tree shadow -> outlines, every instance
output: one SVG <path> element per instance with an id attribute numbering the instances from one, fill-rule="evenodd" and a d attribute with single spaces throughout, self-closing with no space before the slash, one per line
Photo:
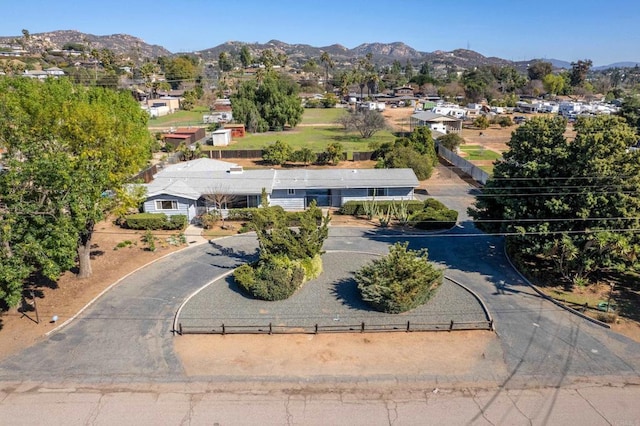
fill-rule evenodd
<path id="1" fill-rule="evenodd" d="M 354 278 L 350 277 L 351 278 L 344 278 L 336 282 L 331 289 L 331 293 L 344 305 L 352 309 L 367 311 L 376 311 L 363 301 L 360 292 L 357 287 L 357 284 Z"/>
<path id="2" fill-rule="evenodd" d="M 207 254 L 213 257 L 223 256 L 221 258 L 228 258 L 239 261 L 242 263 L 249 263 L 257 260 L 259 251 L 255 250 L 251 253 L 244 250 L 236 249 L 230 247 L 226 247 L 221 245 L 217 243 L 213 240 L 210 240 L 210 246 L 215 250 Z M 235 263 L 234 265 L 228 264 L 230 265 L 213 265 L 223 268 L 236 268 Z"/>

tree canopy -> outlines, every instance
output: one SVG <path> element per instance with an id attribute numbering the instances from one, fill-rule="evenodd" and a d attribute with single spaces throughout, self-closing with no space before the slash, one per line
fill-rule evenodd
<path id="1" fill-rule="evenodd" d="M 264 74 L 261 82 L 257 79 L 244 82 L 240 85 L 237 91 L 231 98 L 233 105 L 234 116 L 236 120 L 243 123 L 250 132 L 263 132 L 271 129 L 281 129 L 286 126 L 295 127 L 301 121 L 304 110 L 298 93 L 299 89 L 297 84 L 289 78 L 269 69 Z"/>
<path id="2" fill-rule="evenodd" d="M 565 139 L 566 121 L 561 118 L 534 118 L 517 129 L 508 144 L 510 149 L 495 164 L 493 174 L 483 189 L 470 213 L 484 231 L 506 234 L 509 248 L 517 255 L 540 256 L 552 261 L 558 272 L 571 283 L 585 282 L 592 273 L 624 268 L 637 268 L 640 249 L 638 235 L 634 230 L 638 229 L 640 208 L 638 189 L 640 182 L 640 157 L 627 148 L 638 140 L 636 134 L 621 118 L 612 116 L 598 116 L 590 118 L 581 118 L 575 123 L 576 137 L 572 142 Z"/>
<path id="3" fill-rule="evenodd" d="M 411 168 L 414 172 L 419 180 L 424 180 L 430 177 L 437 162 L 437 155 L 435 149 L 435 144 L 431 134 L 431 130 L 427 127 L 422 126 L 414 129 L 408 137 L 397 138 L 393 145 L 389 144 L 384 144 L 375 152 L 378 159 L 377 168 Z"/>
<path id="4" fill-rule="evenodd" d="M 146 127 L 148 117 L 129 93 L 77 86 L 64 79 L 41 82 L 28 79 L 0 78 L 0 108 L 3 118 L 0 122 L 0 146 L 6 148 L 3 171 L 0 175 L 0 215 L 3 223 L 0 233 L 0 299 L 11 305 L 15 304 L 27 277 L 34 273 L 40 273 L 53 280 L 62 272 L 74 264 L 78 256 L 81 276 L 89 276 L 91 272 L 89 256 L 94 226 L 114 204 L 114 200 L 108 195 L 122 186 L 126 179 L 139 170 L 148 160 L 152 140 Z"/>

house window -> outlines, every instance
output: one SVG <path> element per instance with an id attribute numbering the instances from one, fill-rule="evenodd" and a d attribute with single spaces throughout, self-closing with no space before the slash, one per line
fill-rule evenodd
<path id="1" fill-rule="evenodd" d="M 295 195 L 295 189 L 288 189 L 287 192 L 288 195 Z"/>
<path id="2" fill-rule="evenodd" d="M 369 197 L 382 196 L 386 196 L 387 194 L 387 188 L 369 188 L 368 191 L 368 195 Z"/>
<path id="3" fill-rule="evenodd" d="M 156 210 L 177 210 L 178 208 L 177 201 L 175 200 L 157 200 L 155 201 L 156 205 Z"/>

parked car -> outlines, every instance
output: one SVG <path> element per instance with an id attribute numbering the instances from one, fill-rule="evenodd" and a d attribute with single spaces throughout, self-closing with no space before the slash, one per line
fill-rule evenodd
<path id="1" fill-rule="evenodd" d="M 522 116 L 517 116 L 512 120 L 517 124 L 521 124 L 525 122 L 526 121 L 526 117 Z"/>

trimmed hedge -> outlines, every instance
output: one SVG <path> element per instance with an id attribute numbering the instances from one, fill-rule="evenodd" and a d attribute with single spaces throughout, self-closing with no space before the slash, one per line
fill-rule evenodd
<path id="1" fill-rule="evenodd" d="M 430 208 L 428 208 L 423 211 L 417 212 L 409 218 L 409 221 L 415 228 L 425 230 L 447 229 L 453 227 L 456 223 L 458 215 L 457 211 L 448 209 L 442 210 L 437 210 Z"/>
<path id="2" fill-rule="evenodd" d="M 373 201 L 381 210 L 386 212 L 389 206 L 390 205 L 394 204 L 398 206 L 404 203 L 407 207 L 409 214 L 422 210 L 424 206 L 422 202 L 414 200 L 406 200 L 404 201 Z M 340 209 L 338 213 L 344 215 L 361 216 L 366 214 L 364 205 L 368 203 L 372 203 L 372 201 L 347 201 Z"/>
<path id="3" fill-rule="evenodd" d="M 288 299 L 304 282 L 305 278 L 305 269 L 297 262 L 293 262 L 286 258 L 272 258 L 267 261 L 259 261 L 253 265 L 247 264 L 242 265 L 234 271 L 234 279 L 241 289 L 257 299 L 271 301 Z"/>
<path id="4" fill-rule="evenodd" d="M 227 216 L 226 220 L 233 221 L 243 221 L 248 222 L 252 220 L 255 213 L 259 208 L 243 208 L 239 209 L 230 209 Z M 297 226 L 300 222 L 300 218 L 304 213 L 304 211 L 286 212 L 279 206 L 272 206 L 268 208 L 274 208 L 281 209 L 286 215 L 289 226 Z M 322 212 L 320 209 L 316 214 L 316 218 L 319 224 L 322 220 Z"/>
<path id="5" fill-rule="evenodd" d="M 138 213 L 140 214 L 126 215 L 124 224 L 126 228 L 138 230 L 181 230 L 186 228 L 188 223 L 186 215 L 174 215 L 170 217 L 163 213 Z"/>
<path id="6" fill-rule="evenodd" d="M 252 220 L 254 212 L 258 209 L 254 207 L 252 208 L 242 208 L 232 209 L 228 210 L 228 215 L 226 219 L 233 221 L 248 221 Z"/>

